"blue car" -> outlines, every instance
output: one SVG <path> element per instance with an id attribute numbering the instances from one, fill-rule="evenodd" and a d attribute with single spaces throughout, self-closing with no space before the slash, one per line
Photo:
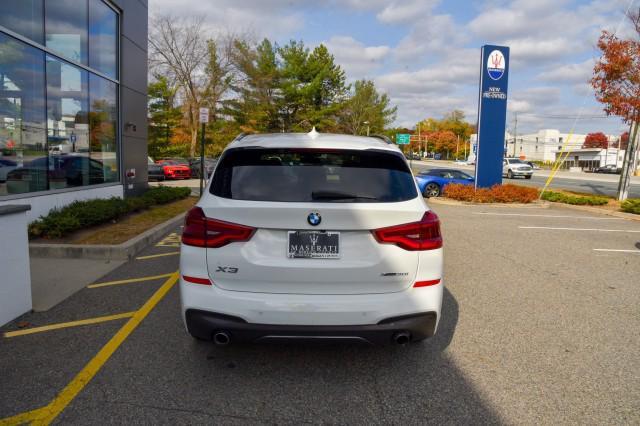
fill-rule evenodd
<path id="1" fill-rule="evenodd" d="M 474 177 L 462 171 L 454 169 L 432 169 L 427 171 L 419 173 L 415 178 L 420 190 L 425 197 L 436 197 L 440 195 L 447 184 L 452 183 L 456 183 L 468 185 L 474 185 Z"/>

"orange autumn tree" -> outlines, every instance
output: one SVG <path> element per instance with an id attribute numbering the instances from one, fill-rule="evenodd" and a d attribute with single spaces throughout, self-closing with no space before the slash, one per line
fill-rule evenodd
<path id="1" fill-rule="evenodd" d="M 608 146 L 608 138 L 604 133 L 600 132 L 590 133 L 586 136 L 585 141 L 582 148 L 597 148 L 606 149 Z"/>
<path id="2" fill-rule="evenodd" d="M 591 83 L 595 91 L 595 96 L 598 101 L 604 104 L 604 111 L 609 115 L 615 115 L 620 117 L 632 127 L 629 148 L 626 153 L 618 191 L 618 199 L 623 200 L 627 198 L 630 175 L 629 169 L 635 155 L 637 141 L 638 127 L 640 120 L 640 9 L 636 12 L 628 15 L 636 31 L 636 37 L 632 39 L 620 39 L 614 34 L 603 30 L 598 42 L 598 47 L 601 51 L 602 55 L 595 65 Z"/>

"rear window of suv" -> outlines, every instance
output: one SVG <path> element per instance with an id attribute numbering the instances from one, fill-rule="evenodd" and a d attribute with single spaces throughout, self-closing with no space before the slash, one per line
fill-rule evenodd
<path id="1" fill-rule="evenodd" d="M 405 161 L 400 154 L 375 150 L 274 149 L 250 148 L 229 149 L 222 157 L 214 175 L 210 191 L 214 195 L 230 199 L 241 200 L 287 202 L 361 202 L 366 203 L 406 201 L 417 197 L 417 193 L 412 175 Z"/>

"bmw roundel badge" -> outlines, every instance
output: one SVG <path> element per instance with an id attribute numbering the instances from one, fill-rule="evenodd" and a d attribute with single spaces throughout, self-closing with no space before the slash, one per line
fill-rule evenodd
<path id="1" fill-rule="evenodd" d="M 308 223 L 313 226 L 316 226 L 320 224 L 322 219 L 321 218 L 320 214 L 316 212 L 313 212 L 309 214 L 307 218 Z"/>

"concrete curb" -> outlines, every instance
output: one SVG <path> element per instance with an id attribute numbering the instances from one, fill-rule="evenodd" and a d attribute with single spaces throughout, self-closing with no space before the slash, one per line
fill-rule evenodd
<path id="1" fill-rule="evenodd" d="M 447 199 L 439 198 L 428 198 L 426 200 L 427 204 L 431 203 L 436 204 L 448 205 L 467 206 L 478 206 L 490 208 L 549 208 L 550 204 L 545 201 L 535 201 L 531 203 L 527 204 L 519 203 L 483 203 L 467 202 Z"/>
<path id="2" fill-rule="evenodd" d="M 160 240 L 168 231 L 177 226 L 184 220 L 185 212 L 160 224 L 125 242 L 117 245 L 91 245 L 69 244 L 39 244 L 33 243 L 29 245 L 30 256 L 37 257 L 72 258 L 83 259 L 110 260 L 130 260 L 139 252 L 146 247 Z"/>

